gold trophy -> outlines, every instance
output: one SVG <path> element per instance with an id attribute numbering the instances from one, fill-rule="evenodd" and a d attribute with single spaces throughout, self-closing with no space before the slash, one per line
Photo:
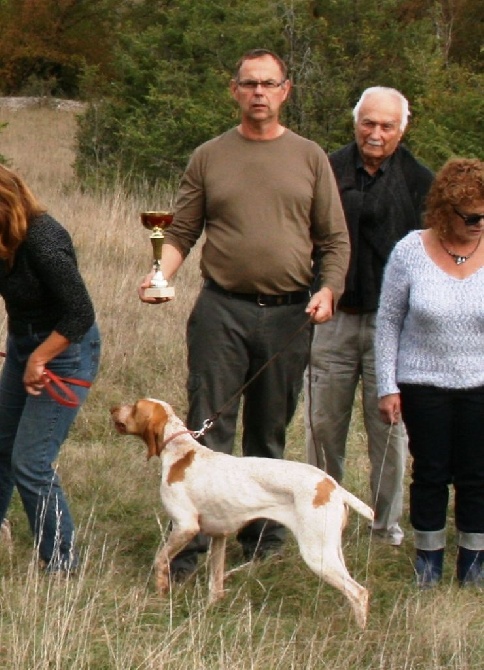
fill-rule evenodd
<path id="1" fill-rule="evenodd" d="M 146 297 L 163 298 L 173 298 L 175 293 L 174 287 L 170 287 L 161 270 L 160 264 L 162 255 L 162 248 L 164 240 L 164 229 L 172 223 L 173 217 L 173 212 L 166 210 L 164 211 L 149 211 L 141 213 L 141 221 L 144 227 L 151 231 L 150 239 L 153 251 L 153 267 L 155 273 L 151 281 L 150 287 L 146 289 L 144 294 Z"/>

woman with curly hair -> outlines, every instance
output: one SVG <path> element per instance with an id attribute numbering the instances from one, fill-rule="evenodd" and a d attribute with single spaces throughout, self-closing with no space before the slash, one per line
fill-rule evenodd
<path id="1" fill-rule="evenodd" d="M 411 232 L 395 246 L 386 268 L 377 320 L 376 357 L 380 412 L 384 420 L 391 424 L 397 421 L 401 412 L 409 437 L 409 449 L 413 460 L 410 490 L 410 519 L 413 527 L 416 551 L 415 569 L 418 585 L 424 588 L 434 586 L 441 580 L 446 536 L 446 521 L 450 484 L 455 490 L 455 523 L 457 531 L 457 578 L 461 585 L 474 584 L 483 586 L 484 528 L 484 243 L 484 162 L 479 159 L 450 159 L 436 176 L 428 194 L 424 230 Z"/>
<path id="2" fill-rule="evenodd" d="M 69 406 L 53 398 L 47 391 L 48 371 L 76 384 L 73 388 L 80 403 L 86 398 L 90 384 L 96 375 L 100 357 L 100 337 L 91 300 L 78 268 L 74 248 L 68 232 L 45 211 L 22 179 L 4 166 L 0 166 L 0 294 L 4 300 L 8 318 L 6 356 L 0 377 L 0 520 L 5 538 L 9 528 L 4 522 L 14 488 L 18 490 L 34 536 L 36 549 L 48 572 L 71 572 L 77 567 L 77 556 L 74 549 L 74 524 L 56 470 L 53 465 L 80 406 Z"/>

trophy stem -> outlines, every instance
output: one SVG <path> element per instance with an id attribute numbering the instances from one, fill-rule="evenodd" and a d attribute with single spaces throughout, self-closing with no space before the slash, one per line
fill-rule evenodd
<path id="1" fill-rule="evenodd" d="M 164 240 L 164 235 L 162 230 L 158 227 L 154 227 L 151 235 L 150 236 L 151 244 L 152 244 L 154 264 L 156 265 L 156 269 L 159 269 L 162 255 L 162 248 Z"/>

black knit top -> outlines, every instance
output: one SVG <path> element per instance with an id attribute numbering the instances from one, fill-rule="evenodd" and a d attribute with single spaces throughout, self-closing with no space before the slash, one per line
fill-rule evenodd
<path id="1" fill-rule="evenodd" d="M 55 219 L 45 214 L 32 220 L 29 225 L 26 239 L 17 250 L 13 268 L 9 269 L 6 261 L 0 259 L 0 293 L 4 299 L 8 318 L 8 332 L 20 335 L 27 334 L 30 328 L 33 332 L 50 331 L 54 330 L 72 342 L 79 342 L 95 320 L 94 309 L 86 287 L 78 269 L 76 256 L 70 235 Z"/>

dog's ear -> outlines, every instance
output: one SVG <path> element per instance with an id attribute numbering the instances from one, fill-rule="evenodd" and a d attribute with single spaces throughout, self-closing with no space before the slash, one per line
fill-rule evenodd
<path id="1" fill-rule="evenodd" d="M 147 445 L 148 449 L 147 454 L 147 461 L 154 455 L 160 456 L 163 442 L 165 426 L 168 420 L 168 416 L 164 408 L 158 404 L 153 404 L 151 413 L 147 421 L 145 429 L 142 435 L 143 439 Z"/>
<path id="2" fill-rule="evenodd" d="M 147 453 L 147 460 L 148 460 L 159 451 L 157 449 L 157 444 L 156 435 L 152 429 L 152 427 L 148 424 L 145 430 L 141 437 L 145 442 L 148 448 Z"/>

